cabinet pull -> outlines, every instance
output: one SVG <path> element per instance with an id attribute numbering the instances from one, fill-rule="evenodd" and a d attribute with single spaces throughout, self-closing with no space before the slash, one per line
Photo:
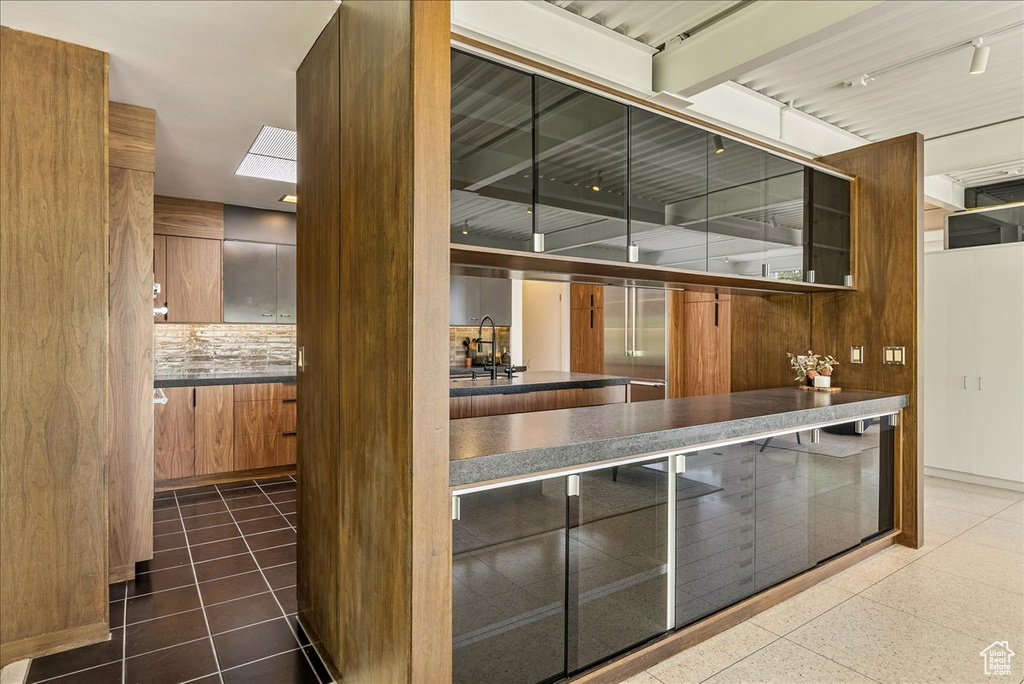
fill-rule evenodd
<path id="1" fill-rule="evenodd" d="M 590 328 L 593 329 L 594 327 L 594 312 L 592 308 L 590 311 Z"/>
<path id="2" fill-rule="evenodd" d="M 285 398 L 281 400 L 284 403 L 293 403 L 297 402 L 297 398 Z"/>
<path id="3" fill-rule="evenodd" d="M 980 390 L 978 391 L 983 390 L 983 380 L 981 376 L 979 376 L 978 379 L 978 385 L 977 389 Z"/>
<path id="4" fill-rule="evenodd" d="M 280 313 L 279 316 L 283 318 L 290 318 L 291 316 L 291 314 L 284 313 Z"/>
<path id="5" fill-rule="evenodd" d="M 963 376 L 963 389 L 968 389 L 968 376 Z"/>
<path id="6" fill-rule="evenodd" d="M 293 436 L 297 435 L 297 431 L 285 431 L 281 433 L 284 436 Z"/>
<path id="7" fill-rule="evenodd" d="M 265 317 L 272 317 L 276 315 L 273 313 L 263 313 L 262 316 Z"/>

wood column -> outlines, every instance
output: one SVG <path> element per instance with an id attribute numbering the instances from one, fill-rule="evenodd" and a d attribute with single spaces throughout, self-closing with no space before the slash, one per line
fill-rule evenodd
<path id="1" fill-rule="evenodd" d="M 0 665 L 105 639 L 108 635 L 107 462 L 108 254 L 107 53 L 0 27 Z"/>
<path id="2" fill-rule="evenodd" d="M 921 373 L 918 350 L 923 308 L 923 136 L 911 134 L 824 157 L 820 160 L 857 177 L 853 190 L 853 273 L 856 292 L 845 294 L 812 294 L 812 349 L 829 352 L 846 361 L 850 345 L 864 345 L 865 364 L 843 364 L 838 371 L 844 386 L 865 390 L 906 393 L 910 403 L 903 413 L 895 476 L 895 523 L 900 532 L 897 543 L 918 549 L 923 543 L 923 454 L 919 392 Z M 905 347 L 906 365 L 883 365 L 883 349 L 884 345 Z"/>
<path id="3" fill-rule="evenodd" d="M 109 521 L 109 579 L 111 583 L 135 577 L 135 563 L 152 558 L 153 552 L 153 322 L 153 197 L 155 162 L 155 110 L 112 102 L 109 106 L 109 201 L 110 223 L 109 248 L 109 313 L 110 335 L 109 364 L 110 448 L 108 471 Z"/>
<path id="4" fill-rule="evenodd" d="M 448 480 L 448 241 L 450 101 L 449 3 L 353 0 L 344 3 L 307 55 L 297 73 L 298 181 L 298 343 L 307 365 L 299 375 L 298 599 L 301 623 L 337 678 L 349 682 L 448 682 L 451 676 L 451 528 Z"/>

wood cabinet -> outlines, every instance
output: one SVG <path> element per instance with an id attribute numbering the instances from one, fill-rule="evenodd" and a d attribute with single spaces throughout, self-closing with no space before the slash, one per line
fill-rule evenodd
<path id="1" fill-rule="evenodd" d="M 222 322 L 222 267 L 221 244 L 219 240 L 167 236 L 165 240 L 163 297 L 168 308 L 167 321 L 199 323 L 210 322 Z M 154 271 L 160 265 L 154 263 Z"/>
<path id="2" fill-rule="evenodd" d="M 255 384 L 167 388 L 163 390 L 168 399 L 167 405 L 156 405 L 155 450 L 155 479 L 160 482 L 203 476 L 229 474 L 233 472 L 295 464 L 297 445 L 295 384 L 262 383 Z"/>
<path id="3" fill-rule="evenodd" d="M 604 328 L 604 307 L 603 286 L 573 283 L 570 288 L 570 370 L 575 372 L 601 374 L 605 371 L 604 346 L 605 341 Z"/>
<path id="4" fill-rule="evenodd" d="M 493 394 L 450 398 L 450 418 L 454 419 L 530 412 L 583 407 L 625 402 L 627 397 L 626 385 L 594 388 L 575 388 L 506 394 Z"/>
<path id="5" fill-rule="evenodd" d="M 160 235 L 221 240 L 224 236 L 224 207 L 220 203 L 182 198 L 155 196 L 154 201 L 154 233 Z"/>
<path id="6" fill-rule="evenodd" d="M 731 314 L 732 300 L 729 294 L 713 292 L 671 291 L 668 300 L 669 361 L 668 366 L 669 398 L 674 398 L 725 393 L 731 392 L 732 342 Z"/>

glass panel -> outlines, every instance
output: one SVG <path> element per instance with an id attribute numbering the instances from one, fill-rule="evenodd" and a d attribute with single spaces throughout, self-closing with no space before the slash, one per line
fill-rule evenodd
<path id="1" fill-rule="evenodd" d="M 999 208 L 979 209 L 953 214 L 948 217 L 948 245 L 950 249 L 1024 241 L 1024 204 L 1020 203 Z"/>
<path id="2" fill-rule="evenodd" d="M 542 77 L 535 77 L 537 184 L 536 231 L 544 235 L 544 253 L 619 261 L 626 261 L 627 147 L 627 106 Z"/>
<path id="3" fill-rule="evenodd" d="M 533 153 L 532 100 L 532 76 L 455 50 L 451 54 L 451 242 L 520 250 L 530 250 L 532 234 Z"/>
<path id="4" fill-rule="evenodd" d="M 663 459 L 656 462 L 605 469 L 580 475 L 580 496 L 570 498 L 570 530 L 568 639 L 567 654 L 570 673 L 644 641 L 665 631 L 667 618 L 667 462 Z"/>
<path id="5" fill-rule="evenodd" d="M 707 271 L 707 164 L 709 134 L 705 131 L 672 119 L 642 109 L 630 108 L 630 242 L 638 247 L 639 263 L 683 269 Z"/>
<path id="6" fill-rule="evenodd" d="M 747 443 L 706 450 L 687 455 L 685 472 L 676 476 L 676 626 L 681 627 L 740 600 L 754 593 L 754 443 Z"/>
<path id="7" fill-rule="evenodd" d="M 768 264 L 770 276 L 803 280 L 803 169 L 800 165 L 739 142 L 712 135 L 709 140 L 708 169 L 708 270 L 721 273 L 761 277 L 763 264 Z"/>
<path id="8" fill-rule="evenodd" d="M 550 479 L 461 496 L 460 520 L 453 522 L 453 682 L 530 683 L 562 675 L 565 670 L 566 505 L 565 478 Z"/>
<path id="9" fill-rule="evenodd" d="M 843 286 L 846 276 L 850 274 L 850 182 L 813 169 L 804 169 L 805 182 L 809 187 L 806 197 L 810 210 L 811 228 L 809 232 L 810 263 L 815 275 L 814 282 Z"/>

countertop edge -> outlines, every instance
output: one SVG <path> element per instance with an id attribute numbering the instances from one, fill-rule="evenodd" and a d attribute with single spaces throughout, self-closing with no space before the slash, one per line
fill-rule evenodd
<path id="1" fill-rule="evenodd" d="M 212 375 L 207 377 L 182 376 L 178 377 L 156 377 L 153 384 L 154 389 L 205 386 L 276 383 L 296 383 L 297 375 L 279 374 L 277 375 L 257 375 L 232 377 Z"/>
<path id="2" fill-rule="evenodd" d="M 471 396 L 500 395 L 516 394 L 563 389 L 587 389 L 628 385 L 631 380 L 627 377 L 600 378 L 573 380 L 549 381 L 526 384 L 495 386 L 486 385 L 463 387 L 451 387 L 449 396 L 453 398 Z"/>

